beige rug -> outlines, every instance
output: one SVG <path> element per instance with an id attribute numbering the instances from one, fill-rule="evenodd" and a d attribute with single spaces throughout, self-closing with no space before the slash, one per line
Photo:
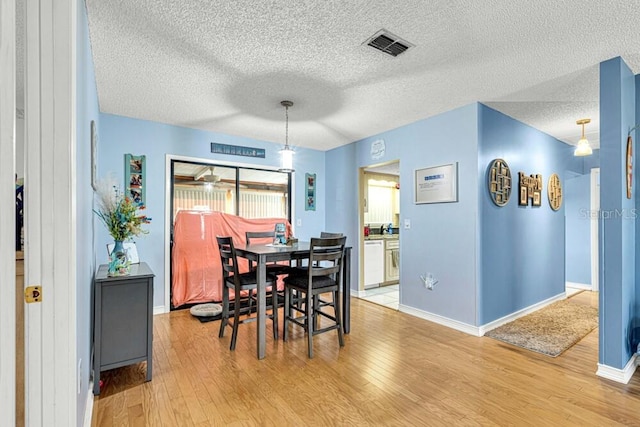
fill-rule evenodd
<path id="1" fill-rule="evenodd" d="M 592 307 L 575 303 L 571 303 L 567 300 L 562 300 L 486 333 L 485 336 L 553 357 L 557 356 L 576 343 L 598 326 L 598 310 Z"/>

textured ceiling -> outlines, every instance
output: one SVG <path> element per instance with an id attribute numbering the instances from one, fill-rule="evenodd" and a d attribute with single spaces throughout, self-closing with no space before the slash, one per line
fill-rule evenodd
<path id="1" fill-rule="evenodd" d="M 640 9 L 634 1 L 601 1 L 563 2 L 543 0 L 433 1 L 254 1 L 213 2 L 208 0 L 142 0 L 138 1 L 86 0 L 100 108 L 102 112 L 284 143 L 284 110 L 279 101 L 290 99 L 290 144 L 326 150 L 477 101 L 486 104 L 569 143 L 576 143 L 581 131 L 574 121 L 587 116 L 593 120 L 586 130 L 592 143 L 598 140 L 598 63 L 621 55 L 636 74 L 640 69 Z M 416 46 L 394 59 L 361 43 L 383 27 Z"/>

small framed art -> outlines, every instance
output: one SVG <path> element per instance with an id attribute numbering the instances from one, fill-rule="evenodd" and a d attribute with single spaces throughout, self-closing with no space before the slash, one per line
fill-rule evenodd
<path id="1" fill-rule="evenodd" d="M 146 167 L 145 163 L 146 155 L 136 156 L 129 154 L 125 154 L 125 181 L 126 195 L 139 205 L 146 205 L 146 200 L 145 196 L 146 190 Z"/>
<path id="2" fill-rule="evenodd" d="M 457 179 L 457 163 L 443 165 L 415 170 L 415 204 L 454 202 L 458 202 Z"/>

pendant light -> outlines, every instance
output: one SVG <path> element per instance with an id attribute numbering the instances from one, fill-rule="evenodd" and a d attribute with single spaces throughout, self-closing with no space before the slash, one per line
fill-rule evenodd
<path id="1" fill-rule="evenodd" d="M 293 156 L 294 152 L 292 148 L 288 144 L 288 109 L 293 105 L 292 101 L 284 100 L 280 102 L 285 109 L 286 128 L 285 129 L 285 144 L 284 148 L 280 150 L 281 160 L 281 166 L 279 170 L 281 172 L 294 172 L 293 165 Z"/>
<path id="2" fill-rule="evenodd" d="M 584 125 L 590 123 L 591 120 L 587 118 L 588 119 L 583 119 L 577 120 L 577 124 L 582 126 L 582 135 L 580 139 L 574 152 L 574 156 L 585 156 L 592 155 L 592 149 L 588 141 L 585 136 L 584 129 Z"/>

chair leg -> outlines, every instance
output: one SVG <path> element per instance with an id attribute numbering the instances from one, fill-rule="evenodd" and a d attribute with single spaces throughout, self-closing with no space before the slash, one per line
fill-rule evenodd
<path id="1" fill-rule="evenodd" d="M 225 337 L 224 336 L 225 329 L 228 323 L 229 313 L 229 291 L 226 285 L 223 282 L 223 297 L 222 312 L 220 328 L 219 333 L 219 338 Z"/>
<path id="2" fill-rule="evenodd" d="M 308 340 L 308 356 L 310 359 L 313 358 L 313 334 L 314 328 L 313 315 L 314 317 L 313 311 L 315 308 L 312 304 L 312 300 L 313 298 L 310 292 L 307 292 L 306 299 L 306 320 Z"/>
<path id="3" fill-rule="evenodd" d="M 274 340 L 278 340 L 279 336 L 278 331 L 279 322 L 278 321 L 278 300 L 277 285 L 272 286 L 272 310 L 273 330 L 273 334 Z"/>
<path id="4" fill-rule="evenodd" d="M 313 298 L 313 317 L 312 315 L 313 323 L 313 327 L 315 330 L 319 329 L 318 318 L 318 312 L 320 309 L 319 299 L 319 295 L 314 295 Z"/>
<path id="5" fill-rule="evenodd" d="M 292 311 L 290 307 L 291 301 L 291 288 L 285 288 L 284 295 L 284 305 L 283 336 L 283 341 L 287 341 L 288 331 L 288 321 Z"/>
<path id="6" fill-rule="evenodd" d="M 234 306 L 234 317 L 232 335 L 230 347 L 230 350 L 235 350 L 238 330 L 241 305 L 241 297 L 240 292 L 238 289 L 235 293 Z"/>
<path id="7" fill-rule="evenodd" d="M 335 315 L 337 326 L 340 347 L 344 347 L 344 341 L 342 324 L 341 317 L 339 299 L 339 293 L 337 290 L 333 292 L 333 304 Z"/>

